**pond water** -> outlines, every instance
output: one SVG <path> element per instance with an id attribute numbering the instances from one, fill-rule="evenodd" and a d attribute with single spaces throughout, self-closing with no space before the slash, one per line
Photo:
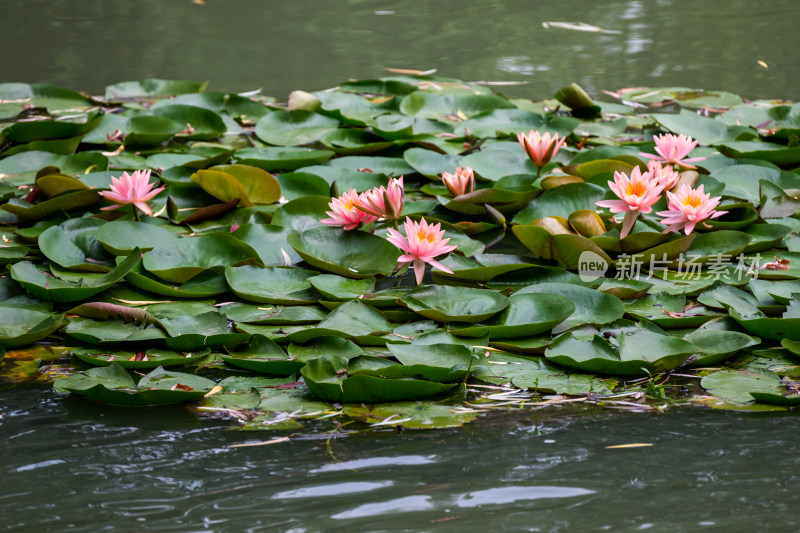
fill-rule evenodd
<path id="1" fill-rule="evenodd" d="M 120 3 L 101 0 L 0 0 L 1 19 L 0 46 L 4 51 L 2 81 L 47 82 L 100 94 L 107 84 L 149 77 L 208 80 L 213 90 L 244 91 L 262 87 L 265 93 L 283 99 L 293 89 L 316 90 L 332 87 L 350 77 L 362 79 L 387 75 L 383 68 L 439 69 L 437 74 L 467 80 L 528 81 L 526 86 L 501 88 L 505 93 L 539 99 L 549 97 L 562 86 L 578 81 L 591 94 L 633 86 L 679 86 L 730 91 L 750 97 L 800 99 L 800 67 L 798 63 L 796 29 L 800 6 L 796 0 L 776 0 L 766 3 L 755 0 L 558 0 L 484 0 L 476 3 L 451 0 L 342 0 L 298 0 L 290 2 L 271 0 L 205 0 L 203 5 L 187 0 L 137 0 Z M 571 30 L 556 26 L 542 27 L 544 22 L 581 22 L 603 28 L 603 33 Z"/>
<path id="2" fill-rule="evenodd" d="M 232 444 L 265 441 L 287 433 L 234 431 L 227 423 L 199 420 L 181 407 L 139 410 L 104 408 L 76 398 L 62 399 L 38 389 L 15 389 L 0 395 L 0 423 L 3 488 L 0 492 L 0 530 L 7 531 L 537 531 L 737 531 L 799 530 L 795 492 L 800 464 L 794 445 L 800 432 L 800 419 L 796 414 L 764 415 L 687 409 L 658 415 L 609 412 L 519 411 L 493 414 L 458 429 L 398 433 L 392 429 L 328 440 L 326 435 L 293 436 L 289 441 L 264 446 L 230 448 Z M 634 448 L 606 448 L 631 443 L 653 445 Z"/>
<path id="3" fill-rule="evenodd" d="M 739 531 L 800 529 L 794 499 L 799 459 L 794 450 L 800 424 L 797 414 L 752 414 L 686 409 L 657 415 L 601 411 L 521 410 L 487 416 L 458 429 L 423 431 L 374 431 L 328 440 L 330 425 L 310 426 L 288 441 L 256 447 L 230 448 L 235 444 L 273 439 L 284 432 L 237 432 L 233 423 L 199 419 L 181 407 L 153 409 L 114 409 L 56 395 L 42 387 L 0 391 L 0 470 L 4 476 L 0 499 L 0 530 L 5 531 L 543 531 Z M 768 4 L 747 0 L 534 1 L 528 0 L 438 1 L 286 1 L 138 0 L 122 3 L 93 0 L 1 0 L 0 46 L 5 51 L 2 81 L 46 82 L 95 93 L 114 82 L 151 77 L 208 80 L 214 90 L 244 91 L 259 88 L 283 100 L 292 89 L 322 90 L 348 78 L 382 77 L 384 67 L 438 69 L 438 74 L 468 80 L 525 81 L 527 85 L 500 87 L 504 93 L 542 99 L 575 80 L 595 96 L 627 85 L 682 86 L 727 90 L 750 97 L 800 99 L 796 28 L 800 7 L 796 0 L 775 0 Z M 608 31 L 582 32 L 543 22 L 585 22 Z M 608 446 L 643 442 L 653 446 L 613 449 Z"/>

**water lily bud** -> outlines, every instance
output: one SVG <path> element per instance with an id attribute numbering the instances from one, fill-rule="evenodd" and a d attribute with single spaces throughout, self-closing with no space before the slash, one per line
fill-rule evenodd
<path id="1" fill-rule="evenodd" d="M 321 106 L 321 102 L 317 97 L 310 93 L 301 90 L 297 90 L 290 93 L 287 108 L 289 111 L 296 110 L 316 111 Z"/>

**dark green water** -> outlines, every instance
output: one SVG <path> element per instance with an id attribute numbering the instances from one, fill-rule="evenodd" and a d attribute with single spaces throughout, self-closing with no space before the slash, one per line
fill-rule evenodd
<path id="1" fill-rule="evenodd" d="M 479 3 L 450 0 L 206 0 L 203 6 L 188 0 L 129 0 L 121 3 L 104 0 L 0 0 L 0 48 L 4 51 L 1 81 L 49 82 L 99 94 L 110 83 L 147 77 L 210 80 L 212 90 L 245 91 L 263 87 L 265 93 L 284 99 L 292 89 L 316 90 L 331 87 L 349 78 L 367 78 L 387 75 L 383 68 L 438 69 L 438 74 L 466 80 L 507 80 L 528 82 L 527 86 L 502 88 L 505 93 L 540 99 L 549 97 L 559 88 L 576 80 L 592 94 L 633 86 L 677 86 L 726 90 L 750 97 L 800 99 L 800 57 L 797 53 L 797 23 L 800 5 L 796 0 L 557 0 L 483 0 Z M 547 21 L 585 23 L 618 33 L 591 33 L 541 26 Z"/>
<path id="2" fill-rule="evenodd" d="M 727 531 L 799 531 L 796 497 L 800 459 L 796 451 L 800 420 L 797 415 L 758 415 L 690 409 L 658 415 L 607 412 L 570 417 L 557 410 L 498 413 L 458 429 L 398 433 L 388 430 L 333 439 L 329 450 L 324 436 L 296 436 L 291 441 L 258 447 L 228 448 L 232 444 L 273 439 L 277 433 L 234 431 L 225 422 L 201 421 L 181 407 L 146 410 L 103 408 L 76 398 L 63 399 L 38 389 L 5 390 L 0 397 L 1 472 L 0 531 L 410 531 Z M 609 449 L 605 447 L 629 443 L 652 443 L 652 447 Z"/>

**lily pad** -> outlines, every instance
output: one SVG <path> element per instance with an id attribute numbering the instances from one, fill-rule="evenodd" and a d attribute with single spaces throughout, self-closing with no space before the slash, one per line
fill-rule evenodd
<path id="1" fill-rule="evenodd" d="M 113 363 L 109 366 L 93 368 L 56 381 L 53 386 L 57 392 L 67 392 L 83 396 L 91 400 L 111 405 L 128 406 L 162 405 L 173 403 L 181 403 L 201 398 L 216 385 L 214 381 L 194 375 L 169 372 L 160 367 L 143 377 L 137 384 L 120 365 Z"/>
<path id="2" fill-rule="evenodd" d="M 38 298 L 44 300 L 60 302 L 70 302 L 87 299 L 106 290 L 124 277 L 140 263 L 141 253 L 137 248 L 130 255 L 113 269 L 98 278 L 92 280 L 73 282 L 52 277 L 48 277 L 48 273 L 39 269 L 31 262 L 23 261 L 7 266 L 12 278 Z"/>
<path id="3" fill-rule="evenodd" d="M 578 370 L 611 375 L 649 375 L 674 369 L 684 364 L 697 349 L 695 345 L 684 340 L 645 329 L 639 329 L 632 331 L 609 330 L 611 334 L 607 339 L 598 334 L 578 330 L 564 333 L 553 341 L 545 354 L 549 361 Z"/>
<path id="4" fill-rule="evenodd" d="M 157 225 L 133 221 L 112 221 L 99 226 L 94 237 L 109 253 L 119 256 L 130 254 L 134 247 L 146 252 L 159 245 L 169 245 L 180 239 L 176 234 Z"/>
<path id="5" fill-rule="evenodd" d="M 484 323 L 465 328 L 451 329 L 450 332 L 456 335 L 477 336 L 489 335 L 491 339 L 500 339 L 535 336 L 548 331 L 562 322 L 575 311 L 576 307 L 574 303 L 566 297 L 544 293 L 532 293 L 528 294 L 515 294 L 509 297 L 509 305 L 502 311 Z"/>
<path id="6" fill-rule="evenodd" d="M 334 156 L 335 152 L 328 150 L 322 150 L 300 147 L 268 147 L 246 148 L 236 151 L 234 157 L 238 163 L 260 168 L 268 172 L 281 171 L 293 171 L 307 166 L 321 164 Z"/>
<path id="7" fill-rule="evenodd" d="M 509 304 L 508 298 L 494 291 L 464 287 L 440 286 L 425 286 L 417 289 L 400 298 L 398 302 L 424 317 L 443 323 L 456 322 L 474 323 L 483 321 L 505 309 Z"/>
<path id="8" fill-rule="evenodd" d="M 716 396 L 735 403 L 745 404 L 754 401 L 751 393 L 782 394 L 783 390 L 780 386 L 780 378 L 772 372 L 762 369 L 752 369 L 748 368 L 739 371 L 725 370 L 712 373 L 702 378 L 701 386 Z"/>
<path id="9" fill-rule="evenodd" d="M 395 270 L 400 251 L 386 240 L 371 234 L 359 231 L 346 231 L 336 228 L 326 228 L 309 229 L 301 234 L 292 234 L 287 237 L 287 241 L 304 260 L 311 265 L 320 269 L 349 278 L 362 279 L 378 274 L 388 276 Z"/>
<path id="10" fill-rule="evenodd" d="M 181 353 L 167 350 L 151 349 L 143 350 L 139 352 L 129 351 L 108 350 L 93 348 L 73 348 L 71 352 L 74 356 L 83 361 L 96 366 L 110 366 L 113 362 L 126 369 L 154 369 L 160 366 L 184 366 L 195 362 L 211 354 L 208 348 L 192 353 Z"/>
<path id="11" fill-rule="evenodd" d="M 247 260 L 256 260 L 258 254 L 250 246 L 230 235 L 209 235 L 196 237 L 185 237 L 174 243 L 155 247 L 143 257 L 143 267 L 149 272 L 164 280 L 179 284 L 183 284 L 199 274 L 209 269 L 240 263 Z"/>
<path id="12" fill-rule="evenodd" d="M 310 304 L 318 302 L 308 279 L 319 273 L 298 268 L 270 267 L 264 268 L 252 266 L 229 267 L 225 269 L 226 279 L 231 289 L 237 296 L 250 301 L 279 304 Z"/>
<path id="13" fill-rule="evenodd" d="M 298 110 L 290 111 L 280 110 L 264 116 L 256 123 L 255 134 L 262 140 L 272 145 L 287 146 L 295 146 L 308 144 L 320 140 L 323 135 L 338 128 L 339 121 L 310 111 Z"/>
<path id="14" fill-rule="evenodd" d="M 758 339 L 737 331 L 710 331 L 698 330 L 687 335 L 683 338 L 698 347 L 699 351 L 695 354 L 694 359 L 689 362 L 689 366 L 696 367 L 715 365 L 729 358 L 741 350 L 754 346 L 759 343 Z"/>
<path id="15" fill-rule="evenodd" d="M 457 384 L 438 383 L 419 379 L 390 379 L 366 375 L 347 376 L 342 374 L 342 365 L 337 363 L 330 358 L 319 358 L 311 360 L 302 368 L 301 372 L 312 394 L 317 397 L 330 402 L 366 403 L 409 400 L 433 396 L 442 394 L 455 388 Z"/>
<path id="16" fill-rule="evenodd" d="M 534 293 L 546 293 L 566 297 L 575 304 L 575 312 L 553 329 L 553 333 L 558 333 L 583 324 L 605 324 L 621 318 L 625 311 L 622 301 L 616 297 L 590 288 L 564 283 L 539 283 L 521 289 L 514 294 L 519 295 Z"/>
<path id="17" fill-rule="evenodd" d="M 243 346 L 239 346 L 234 350 L 229 350 L 229 354 L 220 356 L 226 363 L 244 369 L 266 374 L 287 376 L 296 375 L 305 363 L 297 358 L 290 356 L 272 340 L 262 335 L 254 335 L 252 339 Z"/>
<path id="18" fill-rule="evenodd" d="M 64 319 L 64 315 L 47 313 L 22 307 L 8 307 L 0 304 L 0 347 L 12 349 L 34 343 L 46 337 L 57 330 L 61 325 Z"/>

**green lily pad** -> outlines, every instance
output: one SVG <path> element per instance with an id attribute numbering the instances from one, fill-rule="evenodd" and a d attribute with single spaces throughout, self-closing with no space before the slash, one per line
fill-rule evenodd
<path id="1" fill-rule="evenodd" d="M 728 128 L 730 128 L 721 121 L 706 117 L 701 116 L 689 110 L 683 110 L 678 114 L 653 114 L 652 117 L 669 131 L 678 134 L 682 134 L 691 137 L 696 140 L 702 145 L 715 145 L 727 141 L 733 140 Z"/>
<path id="2" fill-rule="evenodd" d="M 376 174 L 383 174 L 388 177 L 398 177 L 402 175 L 408 176 L 414 174 L 414 169 L 406 164 L 405 159 L 394 157 L 368 156 L 346 156 L 333 159 L 327 162 L 326 165 L 349 170 L 368 169 L 366 172 Z"/>
<path id="3" fill-rule="evenodd" d="M 458 163 L 462 168 L 471 167 L 476 175 L 483 179 L 498 182 L 507 176 L 518 175 L 531 175 L 536 176 L 538 169 L 521 148 L 519 143 L 500 143 L 480 152 L 472 153 L 460 159 Z"/>
<path id="4" fill-rule="evenodd" d="M 92 189 L 85 190 L 77 190 L 34 204 L 29 203 L 24 200 L 13 198 L 4 204 L 0 205 L 0 208 L 13 214 L 23 221 L 29 222 L 43 219 L 63 211 L 70 211 L 75 209 L 84 208 L 97 202 L 101 198 L 97 191 Z"/>
<path id="5" fill-rule="evenodd" d="M 154 224 L 132 221 L 112 221 L 99 226 L 94 237 L 108 252 L 118 256 L 130 254 L 135 247 L 144 252 L 148 251 L 157 246 L 163 245 L 168 246 L 180 238 L 174 233 Z"/>
<path id="6" fill-rule="evenodd" d="M 578 373 L 567 373 L 553 365 L 549 365 L 544 358 L 521 357 L 502 353 L 493 353 L 487 364 L 479 368 L 475 375 L 476 379 L 500 385 L 510 382 L 515 386 L 542 394 L 582 394 L 597 393 L 601 394 L 609 392 L 616 380 L 605 379 L 595 376 Z"/>
<path id="7" fill-rule="evenodd" d="M 598 264 L 606 266 L 612 264 L 612 259 L 596 244 L 586 237 L 567 233 L 559 234 L 552 234 L 546 229 L 533 225 L 516 225 L 511 228 L 514 234 L 524 246 L 539 256 L 546 259 L 555 259 L 569 269 L 581 269 L 587 253 Z M 592 268 L 586 271 L 594 271 Z"/>
<path id="8" fill-rule="evenodd" d="M 159 116 L 146 116 L 135 116 L 128 119 L 126 126 L 127 133 L 125 136 L 123 142 L 126 147 L 137 148 L 156 146 L 169 140 L 187 127 L 184 123 L 178 122 L 167 117 Z"/>
<path id="9" fill-rule="evenodd" d="M 52 261 L 64 267 L 93 272 L 109 272 L 114 265 L 113 256 L 106 251 L 97 240 L 95 235 L 99 228 L 104 225 L 104 221 L 92 218 L 78 218 L 68 220 L 56 226 L 50 227 L 41 234 L 38 241 L 41 251 Z"/>
<path id="10" fill-rule="evenodd" d="M 391 426 L 400 426 L 411 429 L 435 429 L 459 427 L 473 420 L 479 416 L 479 411 L 471 409 L 434 404 L 415 402 L 395 402 L 365 407 L 365 406 L 350 405 L 344 406 L 344 413 L 348 416 L 367 423 Z"/>
<path id="11" fill-rule="evenodd" d="M 107 86 L 105 92 L 105 98 L 111 100 L 141 99 L 144 98 L 163 97 L 188 93 L 201 93 L 207 84 L 193 81 L 171 80 L 167 80 L 155 78 L 149 78 L 144 80 L 123 82 Z"/>
<path id="12" fill-rule="evenodd" d="M 165 350 L 151 349 L 144 350 L 140 352 L 130 351 L 106 350 L 94 348 L 74 348 L 70 351 L 74 356 L 83 361 L 96 366 L 110 366 L 113 362 L 126 369 L 154 369 L 160 366 L 166 367 L 171 366 L 182 366 L 193 363 L 209 355 L 211 350 L 207 348 L 194 353 L 182 353 Z"/>
<path id="13" fill-rule="evenodd" d="M 646 320 L 664 328 L 696 328 L 708 321 L 724 315 L 724 314 L 701 305 L 686 305 L 686 298 L 684 294 L 675 294 L 657 293 L 640 298 L 625 307 L 626 313 L 638 320 Z"/>
<path id="14" fill-rule="evenodd" d="M 566 219 L 575 211 L 585 209 L 589 206 L 594 206 L 595 202 L 602 200 L 606 195 L 606 190 L 601 187 L 587 183 L 570 183 L 544 192 L 533 200 L 513 218 L 513 222 L 524 225 L 541 218 L 558 216 Z"/>
<path id="15" fill-rule="evenodd" d="M 419 173 L 438 182 L 441 178 L 442 172 L 455 172 L 460 156 L 454 155 L 443 154 L 424 148 L 414 147 L 406 150 L 403 154 L 406 163 L 416 170 Z"/>
<path id="16" fill-rule="evenodd" d="M 326 357 L 311 360 L 300 370 L 311 392 L 314 396 L 329 402 L 365 403 L 410 400 L 442 394 L 455 388 L 457 384 L 438 383 L 419 379 L 390 379 L 366 375 L 347 376 L 341 373 L 346 367 L 330 358 Z"/>
<path id="17" fill-rule="evenodd" d="M 359 231 L 345 231 L 341 229 L 325 227 L 307 230 L 301 234 L 290 234 L 286 240 L 307 263 L 322 270 L 350 278 L 361 279 L 380 274 L 388 277 L 394 270 L 401 252 L 386 240 L 371 234 Z"/>
<path id="18" fill-rule="evenodd" d="M 197 376 L 166 371 L 160 367 L 143 377 L 137 384 L 120 365 L 113 363 L 109 366 L 93 368 L 56 381 L 53 386 L 57 392 L 67 392 L 83 396 L 91 400 L 111 405 L 128 406 L 162 405 L 173 403 L 181 403 L 201 398 L 216 385 L 214 381 Z"/>
<path id="19" fill-rule="evenodd" d="M 297 358 L 290 356 L 272 340 L 262 335 L 254 335 L 251 341 L 244 345 L 228 351 L 229 355 L 221 355 L 222 359 L 228 364 L 251 371 L 273 375 L 281 375 L 285 376 L 296 375 L 305 363 Z"/>
<path id="20" fill-rule="evenodd" d="M 457 254 L 449 254 L 441 263 L 453 271 L 453 274 L 438 271 L 433 271 L 433 275 L 434 281 L 453 279 L 468 280 L 480 282 L 485 282 L 505 273 L 529 267 L 530 263 L 524 262 L 524 258 L 509 258 L 511 262 L 507 263 L 489 264 L 485 264 L 470 258 Z M 486 255 L 482 254 L 474 254 L 486 262 L 490 262 Z"/>
<path id="21" fill-rule="evenodd" d="M 269 172 L 280 171 L 293 171 L 308 166 L 321 164 L 336 154 L 330 150 L 322 150 L 300 147 L 281 146 L 277 147 L 268 147 L 246 148 L 236 151 L 234 155 L 237 163 L 257 167 Z"/>
<path id="22" fill-rule="evenodd" d="M 752 224 L 741 231 L 749 235 L 753 238 L 748 245 L 744 248 L 743 252 L 747 253 L 763 251 L 778 246 L 782 239 L 791 233 L 791 228 L 780 224 Z"/>
<path id="23" fill-rule="evenodd" d="M 319 306 L 301 306 L 255 305 L 232 302 L 219 308 L 227 317 L 237 323 L 258 324 L 310 324 L 319 322 L 327 316 L 328 312 Z"/>
<path id="24" fill-rule="evenodd" d="M 129 256 L 113 269 L 98 278 L 92 280 L 73 282 L 52 277 L 48 277 L 48 273 L 37 268 L 33 263 L 26 261 L 20 262 L 7 266 L 11 277 L 35 296 L 43 300 L 61 302 L 71 302 L 87 299 L 106 290 L 124 277 L 139 264 L 142 255 L 137 248 Z"/>
<path id="25" fill-rule="evenodd" d="M 514 109 L 514 105 L 504 98 L 492 95 L 462 94 L 458 93 L 442 94 L 420 91 L 416 91 L 404 97 L 400 105 L 400 111 L 409 116 L 432 119 L 436 119 L 444 115 L 454 115 L 460 112 L 468 117 L 477 115 L 497 109 Z"/>
<path id="26" fill-rule="evenodd" d="M 737 331 L 718 331 L 696 330 L 683 338 L 698 347 L 699 351 L 694 355 L 694 359 L 689 362 L 689 366 L 696 367 L 715 365 L 731 357 L 741 350 L 757 345 L 759 341 L 753 337 Z"/>
<path id="27" fill-rule="evenodd" d="M 259 256 L 250 246 L 230 235 L 209 235 L 205 236 L 183 238 L 175 243 L 153 247 L 151 251 L 144 254 L 142 266 L 149 272 L 164 280 L 179 284 L 183 284 L 199 274 L 209 269 L 240 263 L 247 260 L 254 260 Z"/>
<path id="28" fill-rule="evenodd" d="M 320 138 L 323 145 L 338 154 L 347 155 L 363 155 L 372 153 L 387 149 L 395 144 L 393 141 L 387 141 L 366 131 L 357 129 L 337 129 L 326 133 Z"/>
<path id="29" fill-rule="evenodd" d="M 363 345 L 382 345 L 386 343 L 382 336 L 391 332 L 393 328 L 381 312 L 356 300 L 352 300 L 339 306 L 314 328 L 304 328 L 290 334 L 286 337 L 289 342 L 303 343 L 320 336 L 335 336 L 352 339 Z"/>
<path id="30" fill-rule="evenodd" d="M 782 394 L 783 390 L 780 386 L 780 378 L 769 370 L 748 368 L 739 371 L 726 370 L 715 372 L 703 377 L 700 383 L 702 387 L 712 394 L 729 401 L 742 404 L 751 403 L 754 399 L 751 393 Z"/>
<path id="31" fill-rule="evenodd" d="M 212 140 L 222 136 L 227 130 L 225 123 L 218 113 L 205 108 L 181 104 L 173 103 L 170 105 L 162 105 L 151 108 L 154 115 L 168 118 L 180 124 L 183 124 L 186 132 L 181 134 L 185 138 L 193 140 Z"/>
<path id="32" fill-rule="evenodd" d="M 394 365 L 374 370 L 350 372 L 352 376 L 359 372 L 384 377 L 397 378 L 418 376 L 430 381 L 444 383 L 456 381 L 463 381 L 478 365 L 478 358 L 472 355 L 472 350 L 463 345 L 441 344 L 415 345 L 407 344 L 390 344 L 386 346 L 402 365 Z"/>
<path id="33" fill-rule="evenodd" d="M 258 167 L 240 164 L 217 166 L 207 170 L 200 170 L 192 176 L 192 181 L 196 183 L 208 193 L 224 202 L 239 198 L 241 206 L 264 205 L 276 202 L 281 197 L 280 186 L 277 180 L 266 171 Z"/>
<path id="34" fill-rule="evenodd" d="M 494 291 L 464 287 L 440 286 L 426 286 L 417 289 L 400 298 L 398 302 L 424 317 L 443 323 L 456 322 L 474 323 L 483 321 L 505 309 L 509 304 L 508 298 Z"/>
<path id="35" fill-rule="evenodd" d="M 321 294 L 326 298 L 330 300 L 346 300 L 359 299 L 368 294 L 373 292 L 375 285 L 375 278 L 356 279 L 352 279 L 330 274 L 322 274 L 309 279 L 310 284 Z"/>
<path id="36" fill-rule="evenodd" d="M 291 111 L 279 110 L 262 117 L 256 124 L 255 129 L 256 136 L 269 144 L 281 146 L 295 146 L 308 144 L 319 140 L 325 134 L 336 129 L 340 123 L 336 120 L 310 111 L 298 110 Z"/>
<path id="37" fill-rule="evenodd" d="M 111 344 L 121 342 L 133 342 L 156 341 L 166 339 L 167 335 L 164 331 L 155 325 L 139 326 L 131 322 L 126 322 L 122 320 L 95 320 L 88 318 L 71 318 L 63 332 L 68 335 L 88 344 Z"/>
<path id="38" fill-rule="evenodd" d="M 309 282 L 309 278 L 318 274 L 317 272 L 297 268 L 271 267 L 264 268 L 252 266 L 229 267 L 225 269 L 226 279 L 231 289 L 237 296 L 250 301 L 279 304 L 307 304 L 316 303 L 317 299 Z"/>
<path id="39" fill-rule="evenodd" d="M 12 349 L 34 343 L 46 337 L 57 330 L 61 325 L 64 319 L 64 314 L 52 314 L 33 309 L 29 309 L 21 307 L 8 307 L 0 304 L 0 347 Z"/>
<path id="40" fill-rule="evenodd" d="M 465 328 L 451 329 L 450 332 L 456 335 L 475 336 L 482 336 L 487 334 L 493 339 L 500 339 L 535 336 L 548 331 L 562 322 L 575 311 L 576 307 L 574 303 L 566 297 L 544 293 L 531 293 L 529 294 L 514 294 L 508 298 L 509 304 L 504 310 L 482 324 Z"/>
<path id="41" fill-rule="evenodd" d="M 289 234 L 294 232 L 292 229 L 276 225 L 256 224 L 246 224 L 241 226 L 232 233 L 233 236 L 249 245 L 257 252 L 257 256 L 265 266 L 289 266 L 302 260 L 288 243 L 287 238 Z"/>
<path id="42" fill-rule="evenodd" d="M 520 132 L 526 133 L 532 130 L 536 130 L 543 134 L 547 132 L 552 133 L 558 133 L 561 137 L 568 136 L 581 122 L 575 118 L 552 115 L 544 116 L 519 109 L 507 109 L 503 108 L 485 112 L 472 116 L 467 120 L 459 123 L 455 128 L 455 133 L 461 135 L 472 135 L 483 138 L 490 138 L 504 136 L 513 136 Z"/>
<path id="43" fill-rule="evenodd" d="M 564 333 L 553 341 L 545 353 L 548 360 L 558 364 L 583 371 L 612 375 L 642 375 L 668 371 L 683 365 L 698 349 L 695 345 L 684 340 L 645 329 L 628 331 L 608 329 L 614 336 L 609 336 L 608 340 L 599 334 L 585 333 L 578 330 Z"/>
<path id="44" fill-rule="evenodd" d="M 0 83 L 0 100 L 23 100 L 32 105 L 45 108 L 51 113 L 66 110 L 93 107 L 93 102 L 80 93 L 53 85 L 38 83 L 31 84 L 23 83 Z"/>
<path id="45" fill-rule="evenodd" d="M 142 269 L 141 264 L 137 264 L 125 277 L 126 281 L 135 287 L 155 294 L 175 298 L 204 298 L 218 295 L 230 291 L 223 272 L 216 272 L 212 270 L 207 270 L 193 277 L 184 284 L 171 284 L 155 277 Z"/>
<path id="46" fill-rule="evenodd" d="M 439 198 L 440 203 L 446 208 L 459 213 L 471 215 L 483 215 L 488 213 L 484 204 L 488 204 L 505 215 L 513 215 L 524 207 L 538 194 L 538 190 L 518 191 L 511 191 L 494 188 L 487 188 L 476 190 L 456 197 L 452 199 Z"/>
<path id="47" fill-rule="evenodd" d="M 718 146 L 719 151 L 729 157 L 740 159 L 763 160 L 784 167 L 797 165 L 800 161 L 800 146 L 788 147 L 773 143 L 757 141 L 730 141 L 722 143 Z"/>
<path id="48" fill-rule="evenodd" d="M 553 329 L 554 334 L 584 324 L 605 324 L 621 318 L 625 311 L 622 301 L 615 297 L 590 288 L 564 283 L 539 283 L 521 289 L 514 294 L 518 295 L 536 293 L 546 293 L 566 297 L 575 304 L 575 311 L 565 320 Z"/>

